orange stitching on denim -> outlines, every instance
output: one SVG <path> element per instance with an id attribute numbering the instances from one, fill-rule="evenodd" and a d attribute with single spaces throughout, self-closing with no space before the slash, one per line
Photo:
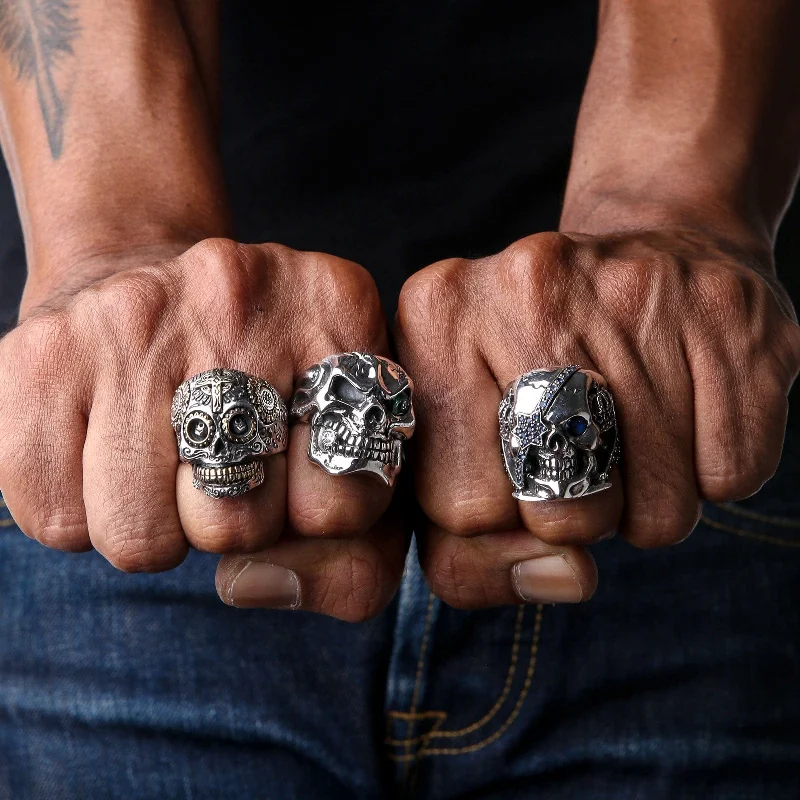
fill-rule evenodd
<path id="1" fill-rule="evenodd" d="M 716 504 L 720 509 L 745 518 L 768 523 L 776 526 L 796 529 L 800 529 L 800 520 L 784 517 L 776 517 L 764 515 L 750 510 L 737 507 L 732 504 Z"/>
<path id="2" fill-rule="evenodd" d="M 469 734 L 481 728 L 494 718 L 506 701 L 511 690 L 518 660 L 519 647 L 521 638 L 522 624 L 526 607 L 524 605 L 519 607 L 515 622 L 514 637 L 510 662 L 504 686 L 500 695 L 491 709 L 480 719 L 468 726 L 460 729 L 443 731 L 439 729 L 447 717 L 447 712 L 426 712 L 444 715 L 430 731 L 412 739 L 386 739 L 385 744 L 400 746 L 427 742 L 435 738 L 453 738 Z"/>
<path id="3" fill-rule="evenodd" d="M 3 519 L 1 520 L 0 521 L 0 528 L 11 527 L 15 525 L 15 521 L 12 519 Z"/>
<path id="4" fill-rule="evenodd" d="M 475 744 L 458 748 L 445 748 L 427 749 L 423 746 L 416 754 L 405 756 L 388 755 L 391 760 L 401 761 L 427 756 L 444 755 L 456 755 L 474 752 L 495 742 L 506 733 L 518 716 L 531 687 L 537 660 L 543 610 L 543 604 L 538 604 L 533 636 L 531 647 L 529 664 L 522 690 L 515 706 L 504 723 L 494 734 Z"/>
<path id="5" fill-rule="evenodd" d="M 432 625 L 435 597 L 429 590 L 429 595 L 426 616 L 415 677 L 415 682 L 412 695 L 406 729 L 406 736 L 410 740 L 413 735 L 416 722 L 415 718 L 424 667 Z M 404 779 L 407 779 L 410 766 L 410 761 L 404 769 Z M 410 744 L 406 746 L 406 756 L 412 757 Z"/>
<path id="6" fill-rule="evenodd" d="M 433 594 L 429 592 L 429 597 L 423 634 L 417 666 L 414 686 L 409 712 L 412 716 L 416 711 L 424 666 L 432 623 L 435 598 Z"/>
<path id="7" fill-rule="evenodd" d="M 7 507 L 6 504 L 5 500 L 0 495 L 0 508 L 4 508 Z"/>
<path id="8" fill-rule="evenodd" d="M 447 717 L 447 712 L 441 711 L 429 711 L 412 713 L 397 711 L 388 711 L 387 715 L 397 719 L 419 721 L 430 718 L 442 719 Z M 408 740 L 402 739 L 404 740 L 399 740 L 399 744 L 403 744 Z"/>
<path id="9" fill-rule="evenodd" d="M 800 540 L 785 540 L 780 538 L 743 530 L 708 518 L 705 516 L 701 516 L 701 521 L 705 524 L 713 528 L 742 537 L 767 543 L 777 546 L 788 548 L 800 548 Z"/>

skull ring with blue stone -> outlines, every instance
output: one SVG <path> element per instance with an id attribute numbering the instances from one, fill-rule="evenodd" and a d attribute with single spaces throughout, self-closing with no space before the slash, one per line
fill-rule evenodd
<path id="1" fill-rule="evenodd" d="M 514 486 L 513 496 L 519 500 L 534 501 L 577 498 L 610 488 L 610 471 L 619 458 L 619 441 L 614 403 L 604 378 L 597 373 L 571 365 L 549 369 L 537 369 L 521 375 L 508 386 L 499 407 L 500 435 L 505 468 Z"/>
<path id="2" fill-rule="evenodd" d="M 288 436 L 287 409 L 278 392 L 266 381 L 239 371 L 227 369 L 213 369 L 198 374 L 183 382 L 174 393 L 171 412 L 171 422 L 177 438 L 180 461 L 193 465 L 193 485 L 212 498 L 236 497 L 262 484 L 264 480 L 264 468 L 261 459 L 286 449 Z"/>
<path id="3" fill-rule="evenodd" d="M 402 466 L 403 444 L 414 433 L 413 383 L 401 367 L 388 359 L 371 354 L 353 352 L 329 356 L 306 370 L 297 383 L 290 414 L 295 419 L 311 424 L 308 458 L 332 475 L 366 472 L 378 476 L 391 487 Z"/>

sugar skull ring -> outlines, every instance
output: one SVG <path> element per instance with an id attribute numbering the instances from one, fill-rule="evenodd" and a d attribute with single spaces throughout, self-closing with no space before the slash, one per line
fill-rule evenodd
<path id="1" fill-rule="evenodd" d="M 537 369 L 521 375 L 508 386 L 499 407 L 500 435 L 505 468 L 514 486 L 513 496 L 519 500 L 534 501 L 577 498 L 610 488 L 610 471 L 619 458 L 620 449 L 614 401 L 604 378 L 597 373 L 572 365 L 550 369 Z"/>
<path id="2" fill-rule="evenodd" d="M 353 352 L 329 356 L 306 370 L 297 383 L 290 412 L 294 419 L 310 423 L 309 459 L 333 475 L 363 472 L 374 474 L 391 487 L 402 466 L 403 444 L 414 433 L 413 383 L 401 367 L 388 359 L 370 354 Z"/>
<path id="3" fill-rule="evenodd" d="M 193 465 L 193 485 L 213 498 L 236 497 L 262 484 L 265 478 L 262 459 L 287 449 L 287 408 L 276 390 L 266 381 L 239 371 L 227 369 L 213 369 L 198 374 L 183 382 L 174 393 L 170 418 L 177 438 L 180 461 Z"/>

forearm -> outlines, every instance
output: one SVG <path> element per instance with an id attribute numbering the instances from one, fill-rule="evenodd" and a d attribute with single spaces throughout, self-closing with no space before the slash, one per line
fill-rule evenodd
<path id="1" fill-rule="evenodd" d="M 191 20 L 175 3 L 159 0 L 85 0 L 81 2 L 32 0 L 1 0 L 0 5 L 0 94 L 3 110 L 0 136 L 12 177 L 25 238 L 29 272 L 29 291 L 40 293 L 75 279 L 76 264 L 90 264 L 106 254 L 110 263 L 121 253 L 191 243 L 205 236 L 227 234 L 229 221 L 214 129 L 214 78 L 207 65 L 214 53 L 208 30 L 215 24 L 216 3 L 205 3 L 205 15 L 193 11 Z"/>
<path id="2" fill-rule="evenodd" d="M 800 156 L 800 8 L 790 0 L 602 0 L 597 48 L 582 104 L 561 224 L 562 230 L 595 233 L 650 227 L 680 226 L 706 228 L 745 245 L 769 247 L 796 181 Z"/>

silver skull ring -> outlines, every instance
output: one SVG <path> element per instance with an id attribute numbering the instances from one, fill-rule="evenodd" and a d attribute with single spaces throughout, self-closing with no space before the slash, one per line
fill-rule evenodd
<path id="1" fill-rule="evenodd" d="M 213 369 L 198 374 L 183 382 L 174 393 L 170 418 L 177 438 L 180 461 L 193 464 L 193 485 L 213 498 L 237 497 L 264 482 L 264 468 L 261 459 L 286 449 L 288 434 L 286 406 L 276 390 L 266 381 L 239 371 L 227 369 Z"/>
<path id="2" fill-rule="evenodd" d="M 571 366 L 533 370 L 518 377 L 507 388 L 499 408 L 500 434 L 505 468 L 514 486 L 513 496 L 519 500 L 534 501 L 577 498 L 610 488 L 609 475 L 619 456 L 620 449 L 614 401 L 604 378 L 598 373 Z"/>
<path id="3" fill-rule="evenodd" d="M 297 383 L 290 412 L 294 419 L 311 423 L 308 458 L 333 475 L 366 472 L 378 476 L 391 487 L 402 466 L 403 444 L 414 433 L 413 383 L 401 367 L 388 359 L 371 354 L 353 352 L 329 356 L 306 370 Z"/>

